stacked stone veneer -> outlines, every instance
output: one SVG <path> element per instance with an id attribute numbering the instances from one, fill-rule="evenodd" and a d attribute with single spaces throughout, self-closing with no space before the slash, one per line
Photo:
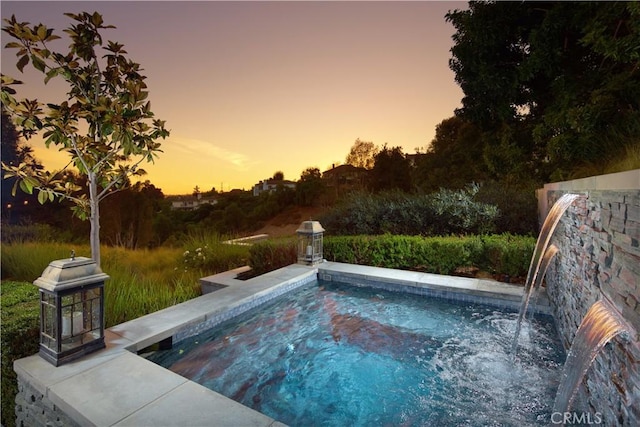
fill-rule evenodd
<path id="1" fill-rule="evenodd" d="M 16 415 L 16 427 L 22 427 L 42 426 L 53 427 L 80 427 L 80 425 L 70 418 L 50 400 L 35 388 L 18 376 L 18 393 L 16 397 L 16 405 L 15 409 Z"/>
<path id="2" fill-rule="evenodd" d="M 575 201 L 563 216 L 552 238 L 559 251 L 549 268 L 546 277 L 547 289 L 560 337 L 566 349 L 569 349 L 578 328 L 588 310 L 597 300 L 607 298 L 613 303 L 628 324 L 631 333 L 618 336 L 608 344 L 595 359 L 580 388 L 574 410 L 590 413 L 595 418 L 596 412 L 604 425 L 640 426 L 640 297 L 640 184 L 640 170 L 625 174 L 628 183 L 618 190 L 606 184 L 602 190 L 584 180 L 545 186 L 538 194 L 542 215 L 565 192 L 583 195 Z"/>

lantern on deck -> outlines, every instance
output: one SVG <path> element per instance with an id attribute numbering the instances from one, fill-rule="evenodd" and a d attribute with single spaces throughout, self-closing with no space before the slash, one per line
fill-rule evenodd
<path id="1" fill-rule="evenodd" d="M 304 221 L 296 231 L 298 238 L 298 247 L 297 251 L 298 257 L 298 263 L 313 265 L 322 261 L 323 259 L 323 232 L 325 231 L 319 222 L 309 220 L 311 221 Z"/>
<path id="2" fill-rule="evenodd" d="M 40 356 L 55 366 L 68 362 L 105 347 L 104 338 L 104 282 L 110 277 L 103 273 L 92 259 L 84 257 L 73 257 L 51 262 L 34 284 L 40 288 Z"/>

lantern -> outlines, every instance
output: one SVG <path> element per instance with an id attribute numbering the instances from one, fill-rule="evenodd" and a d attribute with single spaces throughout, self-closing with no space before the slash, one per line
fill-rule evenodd
<path id="1" fill-rule="evenodd" d="M 323 259 L 323 232 L 325 231 L 319 222 L 309 220 L 311 221 L 304 221 L 296 231 L 298 238 L 298 246 L 297 250 L 298 258 L 298 263 L 313 265 L 322 261 Z"/>
<path id="2" fill-rule="evenodd" d="M 40 288 L 40 356 L 55 366 L 68 362 L 105 347 L 104 338 L 104 281 L 110 277 L 103 273 L 92 259 L 84 257 L 76 258 L 72 255 L 69 259 L 58 260 L 51 262 L 34 284 Z"/>

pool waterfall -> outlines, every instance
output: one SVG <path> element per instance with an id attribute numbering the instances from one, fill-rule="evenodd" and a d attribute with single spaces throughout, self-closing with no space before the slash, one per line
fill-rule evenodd
<path id="1" fill-rule="evenodd" d="M 564 413 L 570 410 L 578 388 L 593 361 L 604 346 L 619 334 L 625 333 L 629 335 L 633 329 L 626 322 L 611 303 L 606 300 L 600 300 L 593 304 L 588 311 L 579 327 L 566 360 L 561 382 L 557 392 L 554 404 L 554 412 Z"/>
<path id="2" fill-rule="evenodd" d="M 554 232 L 562 216 L 569 207 L 581 195 L 575 194 L 565 194 L 557 201 L 553 205 L 545 219 L 536 243 L 530 264 L 528 274 L 525 282 L 525 286 L 523 298 L 512 346 L 512 352 L 515 354 L 517 350 L 518 340 L 522 322 L 526 314 L 529 301 L 531 294 L 536 286 L 540 284 L 551 259 L 559 249 L 554 246 L 550 247 L 549 243 Z"/>
<path id="3" fill-rule="evenodd" d="M 623 336 L 622 352 L 630 355 L 632 364 L 635 357 L 631 354 L 639 352 L 638 333 L 625 318 L 618 307 L 610 301 L 608 295 L 600 289 L 596 295 L 597 301 L 591 305 L 582 320 L 575 334 L 565 361 L 560 384 L 556 393 L 553 409 L 555 415 L 563 415 L 558 419 L 584 421 L 586 412 L 578 413 L 579 410 L 585 411 L 586 407 L 574 408 L 575 399 L 581 384 L 585 379 L 591 365 L 606 345 L 618 336 Z M 512 347 L 512 357 L 517 357 L 518 341 L 523 321 L 527 314 L 527 308 L 533 291 L 539 287 L 553 258 L 560 252 L 558 246 L 549 243 L 560 220 L 569 207 L 577 200 L 584 197 L 579 194 L 568 193 L 561 196 L 551 208 L 544 222 L 534 250 L 526 282 Z M 640 397 L 637 390 L 624 390 L 619 381 L 614 385 L 611 379 L 608 386 L 618 388 L 626 398 L 631 412 L 640 412 Z M 632 291 L 630 300 L 623 300 L 622 309 L 629 313 L 626 309 L 629 301 L 633 309 L 634 296 Z M 596 412 L 595 420 L 601 421 L 602 413 Z M 637 232 L 630 241 L 638 243 Z M 571 293 L 571 285 L 565 284 L 567 290 Z M 624 289 L 624 283 L 618 285 L 618 289 Z M 575 288 L 574 292 L 579 295 L 581 290 Z M 607 387 L 607 384 L 598 384 L 602 387 Z M 588 413 L 590 421 L 592 415 Z M 592 402 L 590 408 L 594 408 Z"/>

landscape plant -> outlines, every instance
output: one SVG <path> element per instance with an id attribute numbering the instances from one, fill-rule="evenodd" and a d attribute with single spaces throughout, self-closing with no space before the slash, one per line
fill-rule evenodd
<path id="1" fill-rule="evenodd" d="M 201 272 L 202 276 L 213 274 L 217 272 L 225 271 L 246 265 L 249 257 L 249 246 L 232 244 L 228 243 L 229 239 L 216 233 L 194 233 L 187 237 L 182 256 L 182 262 L 180 268 L 185 271 L 195 270 Z"/>
<path id="2" fill-rule="evenodd" d="M 43 24 L 31 25 L 27 22 L 18 22 L 14 16 L 5 20 L 3 31 L 15 40 L 6 44 L 6 48 L 17 49 L 17 68 L 21 73 L 28 64 L 44 75 L 45 84 L 55 78 L 63 78 L 69 89 L 63 102 L 44 105 L 37 100 L 16 100 L 14 86 L 22 82 L 2 74 L 1 100 L 5 109 L 11 116 L 20 134 L 27 139 L 42 131 L 46 146 L 53 145 L 69 154 L 69 164 L 61 171 L 47 172 L 24 163 L 16 165 L 2 163 L 6 177 L 15 177 L 17 186 L 27 193 L 38 192 L 38 201 L 42 203 L 60 198 L 73 200 L 75 214 L 90 220 L 91 227 L 90 236 L 91 256 L 100 265 L 99 203 L 116 190 L 127 185 L 130 177 L 146 174 L 140 166 L 143 161 L 152 162 L 161 150 L 158 139 L 170 136 L 164 121 L 155 119 L 148 98 L 147 86 L 139 64 L 127 58 L 124 45 L 112 41 L 104 42 L 101 31 L 115 27 L 104 24 L 101 14 L 83 12 L 79 14 L 64 14 L 76 22 L 65 30 L 71 40 L 68 53 L 52 51 L 55 40 L 61 38 Z M 74 179 L 74 174 L 65 173 L 67 167 L 74 167 L 86 181 L 84 192 Z"/>
<path id="3" fill-rule="evenodd" d="M 482 155 L 477 160 L 483 163 L 493 179 L 519 181 L 524 177 L 535 177 L 540 183 L 569 179 L 573 170 L 582 165 L 607 163 L 631 146 L 637 146 L 640 127 L 640 4 L 636 2 L 489 2 L 472 1 L 466 7 L 446 13 L 446 19 L 455 29 L 449 64 L 464 95 L 456 115 L 478 127 L 482 137 L 469 141 L 469 149 L 475 149 L 480 142 Z"/>
<path id="4" fill-rule="evenodd" d="M 324 236 L 324 258 L 329 261 L 453 275 L 470 270 L 481 270 L 508 280 L 526 277 L 536 238 L 529 236 L 518 236 L 509 234 L 474 236 L 428 236 L 384 235 L 362 235 Z M 254 244 L 250 249 L 249 264 L 255 274 L 261 274 L 297 262 L 296 239 L 282 239 L 278 241 L 265 241 Z"/>
<path id="5" fill-rule="evenodd" d="M 480 187 L 473 184 L 463 189 L 456 190 L 442 189 L 432 194 L 413 194 L 400 191 L 391 191 L 378 194 L 364 193 L 353 194 L 320 218 L 320 222 L 332 235 L 376 235 L 385 233 L 403 235 L 444 236 L 454 234 L 464 235 L 478 233 L 489 233 L 495 231 L 495 223 L 501 212 L 493 205 L 477 201 L 476 196 Z"/>
<path id="6" fill-rule="evenodd" d="M 297 262 L 297 241 L 293 238 L 272 241 L 268 240 L 252 245 L 249 250 L 249 265 L 254 275 L 259 275 Z"/>
<path id="7" fill-rule="evenodd" d="M 0 421 L 4 427 L 15 427 L 15 398 L 17 391 L 17 377 L 12 365 L 15 360 L 37 353 L 39 346 L 39 292 L 37 287 L 29 283 L 5 281 L 0 282 L 0 321 L 3 326 L 0 330 L 1 360 L 0 380 L 1 406 L 1 417 Z"/>

